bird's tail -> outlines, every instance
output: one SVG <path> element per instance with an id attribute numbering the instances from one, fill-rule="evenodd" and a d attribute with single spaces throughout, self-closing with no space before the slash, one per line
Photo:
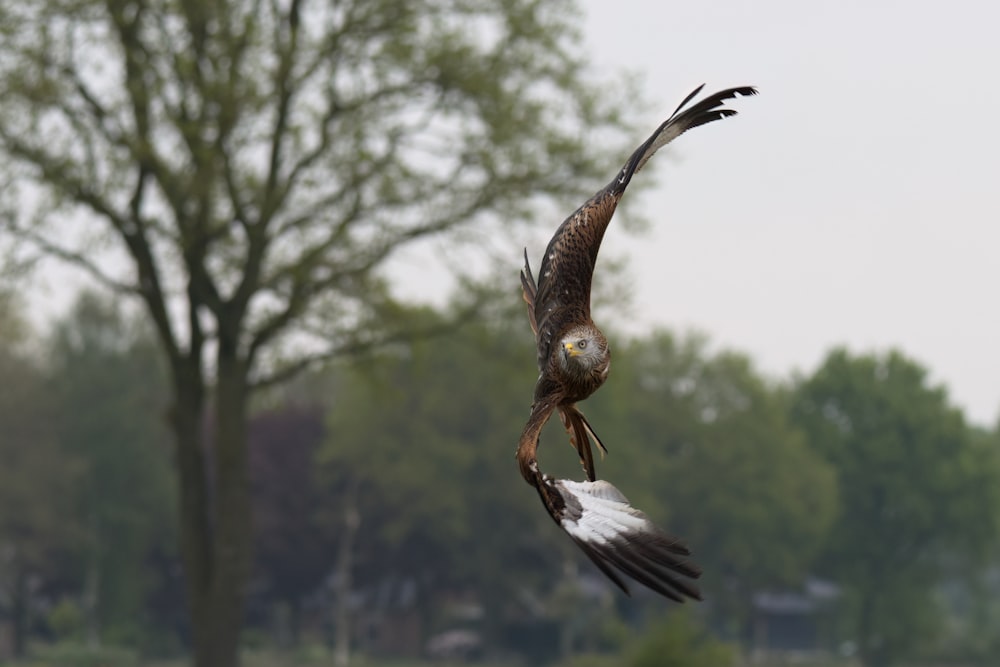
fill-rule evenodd
<path id="1" fill-rule="evenodd" d="M 703 90 L 704 83 L 689 94 L 681 103 L 670 117 L 659 126 L 656 130 L 630 157 L 615 180 L 610 186 L 613 194 L 622 194 L 629 183 L 633 175 L 639 171 L 656 151 L 690 129 L 717 120 L 738 114 L 736 110 L 721 107 L 725 102 L 738 96 L 748 96 L 757 94 L 756 88 L 749 86 L 731 88 L 712 94 L 689 108 L 683 108 Z"/>

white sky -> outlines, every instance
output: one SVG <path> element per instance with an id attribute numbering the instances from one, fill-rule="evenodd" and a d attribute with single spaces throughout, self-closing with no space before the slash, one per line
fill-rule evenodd
<path id="1" fill-rule="evenodd" d="M 675 156 L 651 175 L 658 182 L 641 196 L 638 207 L 654 222 L 648 235 L 609 232 L 603 251 L 630 256 L 639 324 L 702 329 L 718 344 L 746 351 L 771 375 L 813 370 L 831 346 L 842 343 L 859 352 L 896 346 L 926 365 L 973 421 L 992 426 L 1000 413 L 1000 27 L 1000 2 L 800 2 L 789 0 L 648 3 L 586 0 L 588 49 L 602 73 L 628 68 L 641 73 L 641 89 L 661 110 L 648 118 L 651 131 L 693 85 L 707 81 L 706 90 L 745 84 L 759 85 L 760 96 L 734 100 L 740 116 L 691 131 L 671 146 Z"/>

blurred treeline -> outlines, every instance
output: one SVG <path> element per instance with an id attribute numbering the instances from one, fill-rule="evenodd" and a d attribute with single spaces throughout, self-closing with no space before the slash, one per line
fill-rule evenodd
<path id="1" fill-rule="evenodd" d="M 663 664 L 676 641 L 684 645 L 690 667 L 729 659 L 719 640 L 747 658 L 775 655 L 846 657 L 871 665 L 942 663 L 972 665 L 1000 664 L 1000 531 L 1000 434 L 971 426 L 919 362 L 895 351 L 872 354 L 836 349 L 808 376 L 777 380 L 763 376 L 745 354 L 715 348 L 704 337 L 657 331 L 630 340 L 611 331 L 615 368 L 606 387 L 583 406 L 611 453 L 598 469 L 656 521 L 687 540 L 704 570 L 705 603 L 663 619 L 666 603 L 640 589 L 626 598 L 604 581 L 551 522 L 515 469 L 513 454 L 535 380 L 533 342 L 516 293 L 502 295 L 498 313 L 438 336 L 395 345 L 315 371 L 257 401 L 249 431 L 255 546 L 245 644 L 300 653 L 340 650 L 377 656 L 489 658 L 524 664 L 624 664 Z M 179 656 L 189 640 L 176 538 L 176 481 L 165 416 L 168 395 L 158 348 L 147 326 L 116 302 L 86 293 L 50 332 L 31 331 L 16 300 L 5 299 L 0 319 L 0 633 L 8 654 L 30 644 L 118 645 L 148 656 Z M 582 476 L 564 435 L 555 425 L 543 436 L 542 465 L 551 474 Z M 415 324 L 432 324 L 446 315 L 429 309 L 406 311 Z"/>

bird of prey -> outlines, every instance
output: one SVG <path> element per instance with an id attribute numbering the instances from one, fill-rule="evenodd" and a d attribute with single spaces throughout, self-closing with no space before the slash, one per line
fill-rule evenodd
<path id="1" fill-rule="evenodd" d="M 618 203 L 630 181 L 656 151 L 691 128 L 736 114 L 735 110 L 722 107 L 728 99 L 757 94 L 754 87 L 739 87 L 721 91 L 687 107 L 702 89 L 701 85 L 685 98 L 678 108 L 630 157 L 616 177 L 561 224 L 546 248 L 536 283 L 526 254 L 521 281 L 530 323 L 535 334 L 539 371 L 530 416 L 522 433 L 516 455 L 522 476 L 535 488 L 550 515 L 606 576 L 628 594 L 629 590 L 618 571 L 665 596 L 682 603 L 685 598 L 701 599 L 699 589 L 691 580 L 700 576 L 700 569 L 688 559 L 689 551 L 681 541 L 658 528 L 611 484 L 595 477 L 591 440 L 605 453 L 606 449 L 576 404 L 592 395 L 606 380 L 610 367 L 610 351 L 606 337 L 591 319 L 590 300 L 592 276 L 601 241 Z M 557 411 L 578 453 L 587 478 L 584 482 L 556 479 L 539 471 L 537 453 L 541 430 L 553 413 Z"/>

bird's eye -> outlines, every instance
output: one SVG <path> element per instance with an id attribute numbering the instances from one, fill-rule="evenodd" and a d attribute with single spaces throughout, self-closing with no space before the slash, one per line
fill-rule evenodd
<path id="1" fill-rule="evenodd" d="M 577 344 L 580 349 L 585 349 L 587 346 L 587 340 L 585 339 L 581 339 Z"/>

